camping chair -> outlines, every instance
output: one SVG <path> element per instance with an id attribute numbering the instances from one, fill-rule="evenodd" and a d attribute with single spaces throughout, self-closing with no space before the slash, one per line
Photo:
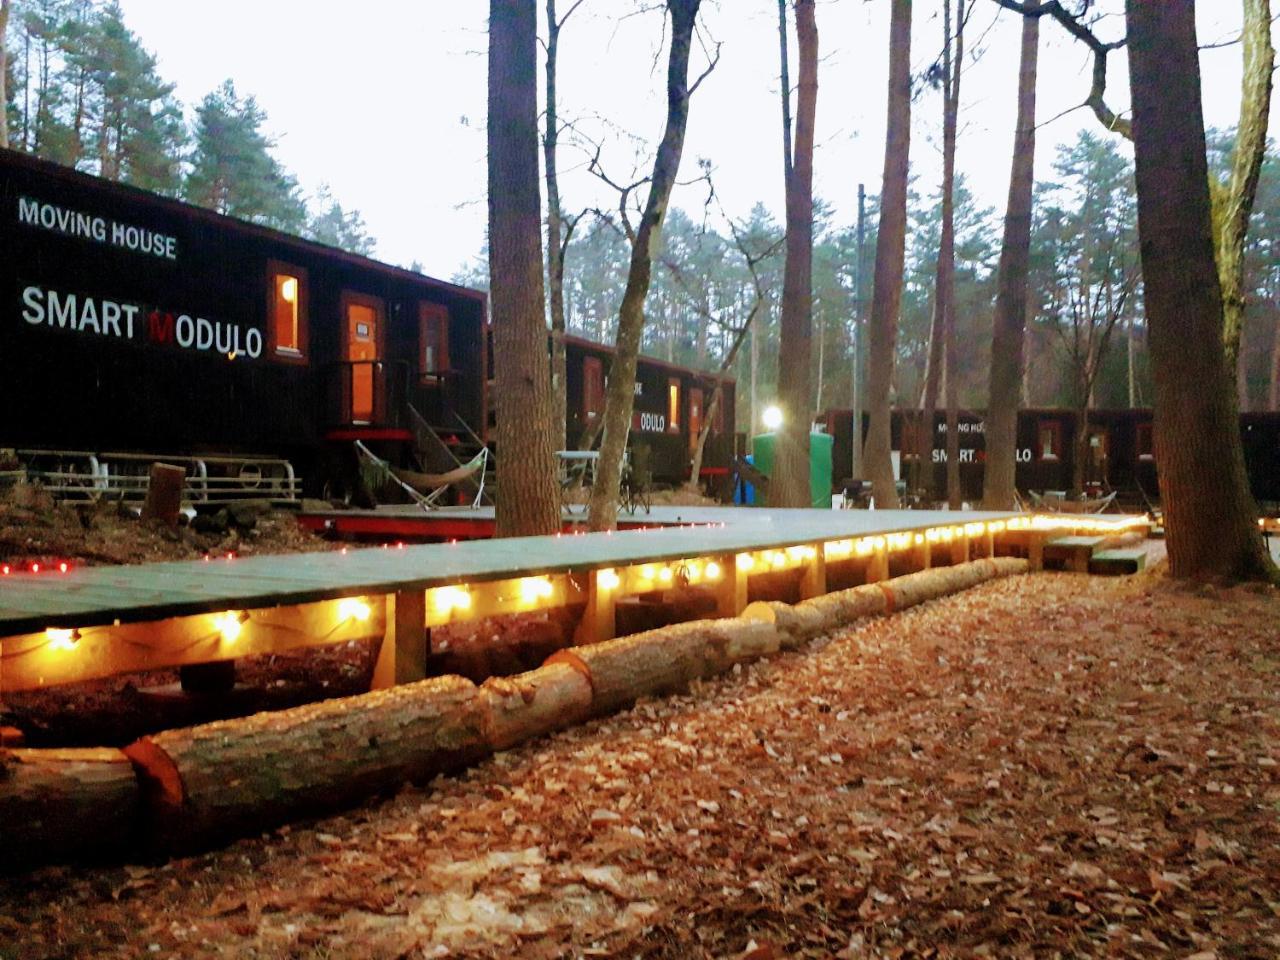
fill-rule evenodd
<path id="1" fill-rule="evenodd" d="M 390 481 L 407 493 L 411 499 L 425 510 L 435 510 L 441 507 L 440 501 L 451 486 L 479 474 L 477 493 L 471 505 L 473 509 L 480 505 L 484 493 L 485 473 L 489 458 L 489 449 L 484 447 L 468 462 L 450 471 L 439 474 L 424 473 L 393 467 L 386 461 L 375 456 L 362 442 L 357 440 L 355 445 L 368 469 L 366 481 L 373 480 L 375 486 Z"/>

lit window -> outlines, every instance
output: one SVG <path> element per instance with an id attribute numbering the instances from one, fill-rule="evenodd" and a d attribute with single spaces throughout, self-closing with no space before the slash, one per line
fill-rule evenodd
<path id="1" fill-rule="evenodd" d="M 1059 458 L 1061 450 L 1061 427 L 1058 421 L 1041 421 L 1038 430 L 1038 445 L 1040 460 L 1055 460 Z"/>
<path id="2" fill-rule="evenodd" d="M 269 332 L 274 353 L 287 359 L 299 360 L 306 353 L 306 273 L 298 268 L 273 262 L 270 266 L 270 319 Z"/>
<path id="3" fill-rule="evenodd" d="M 669 432 L 680 432 L 680 383 L 678 379 L 670 378 L 668 389 L 668 405 L 667 428 Z"/>

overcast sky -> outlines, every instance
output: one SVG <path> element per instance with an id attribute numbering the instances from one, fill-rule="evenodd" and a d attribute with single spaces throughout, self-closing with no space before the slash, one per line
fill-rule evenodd
<path id="1" fill-rule="evenodd" d="M 446 278 L 478 254 L 485 235 L 486 0 L 205 0 L 122 0 L 126 21 L 158 58 L 161 75 L 177 84 L 177 94 L 190 108 L 228 76 L 265 109 L 279 158 L 309 192 L 326 181 L 342 204 L 360 209 L 377 244 L 377 258 L 402 265 L 418 259 L 429 274 Z M 704 70 L 712 43 L 720 43 L 720 63 L 693 97 L 682 172 L 692 180 L 699 157 L 714 164 L 716 189 L 731 215 L 743 216 L 758 199 L 782 217 L 777 8 L 775 0 L 703 0 L 703 50 L 695 50 L 693 71 Z M 621 182 L 646 173 L 665 117 L 663 18 L 636 0 L 585 0 L 561 33 L 560 114 L 605 146 L 602 156 L 610 176 Z M 820 52 L 815 192 L 834 207 L 838 224 L 855 220 L 857 183 L 877 193 L 883 160 L 889 0 L 818 0 Z M 968 32 L 957 165 L 982 202 L 1003 212 L 1009 170 L 1020 28 L 1016 17 L 987 0 L 976 0 Z M 1083 101 L 1091 64 L 1087 51 L 1047 21 L 1042 28 L 1037 116 L 1044 121 Z M 1201 54 L 1207 124 L 1232 127 L 1238 111 L 1239 44 Z M 940 95 L 930 90 L 917 97 L 913 110 L 912 165 L 921 191 L 936 191 L 939 173 Z M 615 202 L 583 169 L 583 152 L 567 148 L 560 159 L 565 210 Z M 941 44 L 941 0 L 916 0 L 912 71 L 921 72 L 936 58 Z M 1202 0 L 1198 14 L 1201 45 L 1229 40 L 1239 32 L 1238 0 Z M 1080 127 L 1098 128 L 1091 114 L 1079 109 L 1040 128 L 1036 175 L 1046 175 L 1057 144 L 1074 139 Z M 1111 56 L 1109 102 L 1115 110 L 1127 109 L 1127 71 L 1123 52 Z M 674 204 L 701 211 L 705 187 L 677 188 Z M 1111 37 L 1123 29 L 1117 14 L 1099 30 Z M 1102 9 L 1120 10 L 1120 0 L 1100 0 Z"/>

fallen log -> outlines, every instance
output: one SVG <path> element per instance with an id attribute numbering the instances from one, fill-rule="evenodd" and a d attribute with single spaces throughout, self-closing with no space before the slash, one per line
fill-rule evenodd
<path id="1" fill-rule="evenodd" d="M 582 672 L 565 663 L 552 663 L 538 669 L 512 677 L 487 679 L 479 688 L 485 711 L 484 729 L 486 738 L 493 751 L 505 750 L 527 740 L 577 724 L 591 715 L 592 690 L 589 680 Z"/>
<path id="2" fill-rule="evenodd" d="M 793 605 L 777 601 L 758 601 L 749 605 L 743 613 L 744 618 L 775 624 L 783 636 L 781 643 L 783 649 L 794 649 L 806 641 L 855 620 L 884 613 L 888 609 L 887 598 L 880 585 L 872 584 L 820 596 Z"/>
<path id="3" fill-rule="evenodd" d="M 931 569 L 885 581 L 827 594 L 792 605 L 774 601 L 750 603 L 741 617 L 774 625 L 784 635 L 782 649 L 793 649 L 812 638 L 859 619 L 903 609 L 974 586 L 989 579 L 1026 572 L 1029 563 L 1024 559 L 1002 557 Z"/>
<path id="4" fill-rule="evenodd" d="M 420 784 L 440 773 L 458 769 L 490 752 L 484 734 L 485 705 L 471 681 L 446 676 L 362 695 L 154 734 L 134 742 L 124 751 L 138 768 L 149 813 L 146 824 L 153 845 L 168 850 L 194 848 L 304 816 L 338 809 L 373 795 L 393 791 L 408 781 Z"/>
<path id="5" fill-rule="evenodd" d="M 132 764 L 121 750 L 106 748 L 26 749 L 0 750 L 0 870 L 10 871 L 39 863 L 92 860 L 125 850 L 133 837 L 139 802 L 139 787 Z"/>
<path id="6" fill-rule="evenodd" d="M 747 621 L 736 618 L 683 623 L 619 639 L 562 650 L 552 655 L 546 664 L 566 663 L 588 678 L 592 691 L 592 716 L 602 716 L 631 705 L 639 698 L 683 691 L 696 679 L 706 679 L 728 670 L 736 663 L 778 651 L 781 638 L 773 624 Z"/>

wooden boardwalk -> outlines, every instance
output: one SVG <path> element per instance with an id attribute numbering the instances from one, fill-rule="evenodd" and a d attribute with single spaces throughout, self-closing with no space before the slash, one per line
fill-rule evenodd
<path id="1" fill-rule="evenodd" d="M 603 534 L 582 534 L 380 548 L 351 548 L 345 553 L 338 552 L 158 563 L 133 566 L 76 568 L 64 575 L 15 573 L 0 581 L 0 636 L 38 631 L 50 626 L 66 628 L 144 621 L 222 611 L 314 602 L 352 596 L 422 590 L 460 583 L 473 583 L 769 549 L 1007 519 L 1017 514 L 988 512 L 772 510 L 768 509 L 656 507 L 651 519 L 668 527 Z"/>

